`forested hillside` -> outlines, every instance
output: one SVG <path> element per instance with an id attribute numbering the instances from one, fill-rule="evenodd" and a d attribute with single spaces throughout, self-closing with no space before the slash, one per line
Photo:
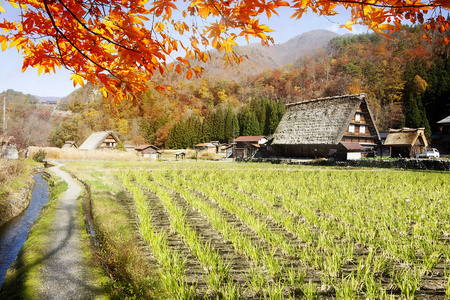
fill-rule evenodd
<path id="1" fill-rule="evenodd" d="M 40 101 L 34 96 L 25 94 L 11 90 L 0 93 L 0 101 L 1 105 L 0 116 L 0 128 L 3 129 L 3 102 L 6 98 L 5 115 L 6 113 L 6 132 L 1 132 L 2 135 L 14 137 L 14 143 L 21 149 L 30 146 L 37 145 L 42 146 L 47 145 L 47 138 L 54 124 L 58 124 L 62 122 L 62 118 L 57 114 L 52 114 L 53 108 L 49 106 L 43 106 L 39 105 Z"/>
<path id="2" fill-rule="evenodd" d="M 227 142 L 240 135 L 269 135 L 273 133 L 284 111 L 284 104 L 315 98 L 364 92 L 368 94 L 370 106 L 379 130 L 403 127 L 425 127 L 428 136 L 437 130 L 436 122 L 450 114 L 450 75 L 449 46 L 426 42 L 421 27 L 404 27 L 402 31 L 394 34 L 392 38 L 379 37 L 375 34 L 366 34 L 345 37 L 339 36 L 331 39 L 326 46 L 277 69 L 266 69 L 255 75 L 244 75 L 248 70 L 232 73 L 237 67 L 231 69 L 221 68 L 214 64 L 210 65 L 202 78 L 187 81 L 170 74 L 160 79 L 161 83 L 171 85 L 176 93 L 162 94 L 151 89 L 145 92 L 133 103 L 124 101 L 115 103 L 105 100 L 96 87 L 87 85 L 60 101 L 59 108 L 72 111 L 60 122 L 52 122 L 53 129 L 47 137 L 48 144 L 60 147 L 67 140 L 74 140 L 80 145 L 92 131 L 114 130 L 125 143 L 153 143 L 159 147 L 176 148 L 192 147 L 195 143 L 217 140 Z M 277 48 L 278 61 L 295 47 L 295 43 Z M 252 48 L 245 49 L 251 54 Z"/>

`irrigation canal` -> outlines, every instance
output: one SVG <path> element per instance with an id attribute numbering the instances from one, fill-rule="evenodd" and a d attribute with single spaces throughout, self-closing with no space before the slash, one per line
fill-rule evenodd
<path id="1" fill-rule="evenodd" d="M 41 173 L 33 175 L 34 181 L 34 185 L 29 206 L 23 213 L 0 227 L 0 286 L 2 285 L 5 276 L 8 269 L 11 265 L 27 238 L 28 232 L 36 219 L 43 205 L 47 203 L 49 194 L 47 181 L 43 178 Z"/>

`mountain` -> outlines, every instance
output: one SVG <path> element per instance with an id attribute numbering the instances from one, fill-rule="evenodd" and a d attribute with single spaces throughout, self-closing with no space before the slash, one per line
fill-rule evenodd
<path id="1" fill-rule="evenodd" d="M 25 94 L 21 92 L 15 91 L 11 89 L 8 89 L 0 94 L 0 99 L 2 103 L 5 98 L 7 102 L 7 103 L 24 104 L 35 104 L 40 103 L 39 99 L 38 98 L 34 96 L 29 94 Z"/>
<path id="2" fill-rule="evenodd" d="M 319 49 L 325 47 L 331 39 L 341 36 L 339 34 L 326 30 L 314 30 L 302 34 L 291 39 L 285 43 L 272 45 L 268 47 L 260 44 L 252 44 L 245 46 L 237 46 L 233 48 L 239 55 L 247 56 L 239 66 L 234 65 L 228 66 L 224 66 L 221 55 L 217 53 L 213 54 L 210 61 L 202 65 L 205 69 L 203 77 L 213 77 L 231 79 L 236 79 L 236 76 L 246 76 L 258 74 L 267 69 L 276 69 L 288 64 L 292 63 L 301 57 L 310 54 Z"/>

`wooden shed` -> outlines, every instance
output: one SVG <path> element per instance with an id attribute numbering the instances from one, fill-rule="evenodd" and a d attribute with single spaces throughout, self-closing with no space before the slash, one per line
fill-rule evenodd
<path id="1" fill-rule="evenodd" d="M 65 150 L 66 149 L 77 149 L 78 147 L 74 141 L 66 141 L 64 145 L 63 145 L 61 149 Z"/>
<path id="2" fill-rule="evenodd" d="M 367 102 L 367 98 L 366 94 L 357 94 L 353 95 L 348 95 L 315 99 L 286 105 L 286 111 L 282 119 L 273 136 L 272 148 L 278 156 L 299 157 L 326 157 L 337 152 L 338 144 L 342 142 L 348 142 L 357 143 L 365 149 L 361 153 L 362 156 L 368 156 L 375 155 L 375 149 L 380 143 L 380 137 Z"/>
<path id="3" fill-rule="evenodd" d="M 400 129 L 390 129 L 384 145 L 391 148 L 391 156 L 394 157 L 407 157 L 405 158 L 413 157 L 425 150 L 428 145 L 426 137 L 424 133 L 425 128 L 404 128 Z"/>
<path id="4" fill-rule="evenodd" d="M 342 142 L 338 144 L 337 149 L 337 159 L 340 160 L 352 160 L 361 159 L 363 154 L 365 150 L 365 148 L 360 144 L 356 142 Z"/>
<path id="5" fill-rule="evenodd" d="M 145 158 L 148 158 L 159 159 L 161 155 L 161 152 L 157 151 L 159 150 L 159 148 L 153 145 L 147 144 L 146 145 L 142 145 L 135 147 L 135 151 L 136 151 Z"/>
<path id="6" fill-rule="evenodd" d="M 91 134 L 79 148 L 79 149 L 84 150 L 104 150 L 109 149 L 113 150 L 115 149 L 117 144 L 120 140 L 119 139 L 113 131 L 104 131 L 100 132 L 95 132 Z"/>
<path id="7" fill-rule="evenodd" d="M 196 151 L 200 152 L 204 152 L 214 154 L 218 153 L 220 144 L 221 143 L 212 141 L 208 143 L 200 143 L 195 145 L 194 148 Z"/>

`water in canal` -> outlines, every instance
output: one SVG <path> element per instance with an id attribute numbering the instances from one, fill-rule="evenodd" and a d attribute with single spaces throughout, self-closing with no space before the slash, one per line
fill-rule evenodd
<path id="1" fill-rule="evenodd" d="M 40 173 L 33 176 L 35 182 L 33 189 L 29 206 L 23 213 L 0 227 L 0 287 L 3 282 L 6 272 L 16 257 L 19 251 L 26 240 L 29 231 L 44 204 L 48 202 L 48 187 L 47 182 Z"/>

